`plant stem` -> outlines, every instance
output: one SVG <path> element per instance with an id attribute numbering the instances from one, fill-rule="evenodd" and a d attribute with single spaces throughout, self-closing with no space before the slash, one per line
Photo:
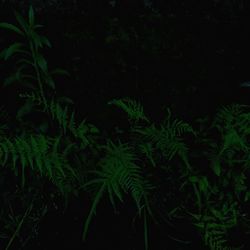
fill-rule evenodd
<path id="1" fill-rule="evenodd" d="M 20 221 L 14 233 L 8 243 L 5 249 L 6 250 L 8 250 L 14 240 L 19 232 L 24 221 L 26 217 L 31 210 L 33 205 L 33 204 L 32 202 L 28 208 L 27 208 L 25 213 L 21 220 Z"/>
<path id="2" fill-rule="evenodd" d="M 35 50 L 34 46 L 31 40 L 30 42 L 29 42 L 32 55 L 32 56 L 34 63 L 34 67 L 36 72 L 39 88 L 40 93 L 41 97 L 43 100 L 44 106 L 45 104 L 45 109 L 47 109 L 48 105 L 47 106 L 47 101 L 44 94 L 44 91 L 41 78 L 40 71 L 39 71 L 36 58 L 37 50 Z"/>

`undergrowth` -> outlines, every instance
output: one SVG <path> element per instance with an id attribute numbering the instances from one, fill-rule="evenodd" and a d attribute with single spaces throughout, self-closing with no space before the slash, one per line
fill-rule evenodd
<path id="1" fill-rule="evenodd" d="M 242 249 L 245 243 L 234 245 L 229 236 L 232 229 L 243 227 L 247 233 L 249 214 L 243 209 L 249 204 L 250 192 L 248 184 L 250 162 L 249 153 L 250 115 L 249 106 L 234 104 L 220 108 L 210 124 L 206 118 L 199 118 L 191 125 L 174 117 L 170 109 L 166 109 L 165 120 L 156 124 L 144 113 L 143 104 L 129 98 L 115 99 L 109 102 L 110 108 L 117 107 L 128 116 L 128 131 L 121 131 L 127 136 L 110 138 L 104 137 L 102 131 L 85 119 L 81 121 L 76 119 L 72 100 L 66 97 L 57 96 L 53 74 L 69 75 L 64 69 L 49 70 L 48 64 L 41 52 L 44 46 L 51 47 L 50 40 L 36 32 L 43 26 L 35 23 L 34 10 L 30 7 L 27 22 L 20 14 L 15 13 L 18 26 L 8 23 L 0 23 L 1 28 L 14 32 L 21 38 L 22 42 L 15 42 L 1 52 L 0 57 L 15 64 L 15 72 L 5 79 L 2 89 L 13 83 L 23 87 L 23 92 L 18 94 L 22 104 L 17 110 L 15 118 L 10 118 L 4 106 L 0 110 L 0 156 L 1 174 L 0 183 L 3 194 L 1 198 L 2 206 L 0 210 L 0 238 L 5 250 L 9 249 L 15 243 L 19 249 L 24 249 L 28 242 L 36 237 L 39 232 L 39 222 L 48 212 L 56 201 L 55 197 L 62 197 L 66 210 L 70 197 L 75 196 L 80 199 L 87 193 L 91 196 L 90 210 L 83 224 L 82 236 L 84 241 L 101 199 L 108 199 L 115 211 L 117 203 L 125 203 L 124 198 L 128 193 L 132 198 L 137 212 L 143 223 L 145 249 L 150 249 L 150 241 L 149 226 L 151 222 L 159 223 L 174 223 L 176 219 L 185 218 L 199 233 L 205 247 L 211 250 Z M 49 195 L 44 191 L 49 182 L 53 188 Z M 33 118 L 35 114 L 41 118 L 37 123 Z M 12 180 L 15 188 L 7 183 L 8 178 Z M 9 129 L 14 121 L 16 125 L 14 130 Z M 15 208 L 18 202 L 19 208 Z M 163 181 L 159 182 L 160 177 Z"/>

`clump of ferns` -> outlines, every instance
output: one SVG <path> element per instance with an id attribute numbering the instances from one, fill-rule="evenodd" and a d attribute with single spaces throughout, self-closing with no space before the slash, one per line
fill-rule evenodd
<path id="1" fill-rule="evenodd" d="M 223 174 L 223 176 L 229 178 L 230 183 L 234 185 L 234 189 L 237 196 L 239 199 L 240 192 L 244 191 L 246 188 L 242 188 L 245 184 L 246 175 L 249 171 L 249 150 L 250 150 L 248 137 L 250 132 L 249 126 L 250 124 L 250 113 L 247 109 L 248 107 L 243 105 L 234 104 L 228 107 L 223 107 L 217 114 L 213 125 L 219 130 L 220 134 L 217 145 L 211 145 L 212 151 L 211 158 L 211 166 L 215 174 L 219 177 Z M 240 185 L 242 186 L 240 189 Z"/>
<path id="2" fill-rule="evenodd" d="M 250 113 L 249 106 L 245 105 L 234 104 L 221 108 L 218 112 L 214 120 L 213 125 L 220 133 L 221 139 L 223 146 L 221 149 L 221 154 L 229 148 L 238 149 L 244 152 L 248 151 L 249 147 L 249 137 L 250 131 L 249 127 L 250 123 Z"/>
<path id="3" fill-rule="evenodd" d="M 165 157 L 170 162 L 177 153 L 188 167 L 187 152 L 187 147 L 184 142 L 182 138 L 184 134 L 191 133 L 195 136 L 195 133 L 191 126 L 181 120 L 176 119 L 172 119 L 170 109 L 167 109 L 167 113 L 166 117 L 162 123 L 158 126 L 153 123 L 151 123 L 144 113 L 143 107 L 140 103 L 129 98 L 123 99 L 117 99 L 108 103 L 115 105 L 120 108 L 127 113 L 129 121 L 131 125 L 130 129 L 133 135 L 134 144 L 137 144 L 140 152 L 144 154 L 154 167 L 156 164 L 153 159 L 153 155 L 159 153 Z"/>
<path id="4" fill-rule="evenodd" d="M 32 120 L 30 131 L 23 127 L 20 135 L 16 134 L 13 141 L 9 137 L 4 137 L 1 144 L 4 155 L 4 164 L 9 158 L 13 157 L 13 170 L 16 174 L 17 169 L 15 166 L 16 159 L 21 160 L 23 171 L 26 167 L 27 163 L 31 164 L 35 161 L 38 167 L 38 171 L 41 176 L 46 176 L 54 182 L 60 190 L 65 195 L 75 186 L 76 180 L 80 178 L 78 174 L 74 174 L 75 171 L 80 171 L 81 165 L 81 160 L 76 154 L 84 154 L 83 150 L 90 145 L 96 146 L 89 140 L 94 139 L 88 136 L 89 131 L 95 129 L 95 127 L 83 122 L 77 127 L 73 114 L 69 118 L 69 113 L 66 108 L 63 110 L 58 102 L 55 106 L 55 101 L 49 102 L 48 110 L 52 113 L 45 112 L 45 113 L 53 116 L 53 121 L 57 121 L 59 125 L 58 133 L 50 136 L 47 134 L 51 134 L 49 130 L 43 131 L 32 130 Z M 42 106 L 40 112 L 44 112 L 41 99 L 33 95 L 26 94 L 21 96 L 27 98 L 34 102 L 41 101 L 35 104 Z M 21 121 L 23 117 L 22 110 L 18 110 L 20 111 L 17 116 L 18 120 Z M 81 141 L 77 144 L 72 135 L 68 135 L 68 131 Z M 53 149 L 54 155 L 47 155 L 48 150 L 52 147 Z M 74 169 L 69 164 L 70 161 L 74 166 L 77 160 L 78 165 Z M 39 159 L 47 158 L 48 163 L 47 165 Z M 22 186 L 24 183 L 25 174 L 22 174 Z M 57 165 L 53 166 L 53 159 L 57 161 Z M 38 108 L 32 107 L 32 111 L 38 110 Z M 57 170 L 57 173 L 52 173 L 52 169 Z M 56 151 L 57 147 L 64 152 Z M 27 145 L 32 145 L 33 149 L 29 147 Z M 48 118 L 45 123 L 50 120 Z M 47 169 L 43 169 L 46 165 Z M 40 127 L 44 125 L 41 123 Z M 95 130 L 94 133 L 99 132 Z M 53 139 L 55 143 L 53 146 Z"/>
<path id="5" fill-rule="evenodd" d="M 21 127 L 21 133 L 17 133 L 11 138 L 7 136 L 3 137 L 1 147 L 4 160 L 4 163 L 13 160 L 12 169 L 16 175 L 19 175 L 17 166 L 21 160 L 22 174 L 22 186 L 24 185 L 25 177 L 24 171 L 29 172 L 27 165 L 30 163 L 33 171 L 34 161 L 38 168 L 38 174 L 47 178 L 52 181 L 64 197 L 66 203 L 69 194 L 73 193 L 77 194 L 77 189 L 79 184 L 84 182 L 86 174 L 87 168 L 93 168 L 93 163 L 87 158 L 96 157 L 98 153 L 98 144 L 95 140 L 99 130 L 94 126 L 83 121 L 78 126 L 73 112 L 66 107 L 63 108 L 59 101 L 52 99 L 52 101 L 47 101 L 48 107 L 46 113 L 44 110 L 44 104 L 41 98 L 33 93 L 29 94 L 20 94 L 20 97 L 28 99 L 28 102 L 31 107 L 21 107 L 16 115 L 20 126 L 23 121 L 28 122 L 26 115 L 27 111 L 32 112 L 44 113 L 46 119 L 42 123 L 35 126 L 31 119 L 29 130 L 26 125 Z M 55 127 L 57 123 L 55 134 L 50 131 L 50 126 Z M 53 164 L 53 159 L 56 161 L 57 165 Z M 51 151 L 55 154 L 46 154 Z M 47 159 L 46 163 L 42 159 Z M 53 146 L 53 141 L 56 142 Z M 56 150 L 58 146 L 59 151 Z"/>
<path id="6" fill-rule="evenodd" d="M 129 144 L 119 142 L 115 143 L 110 140 L 108 140 L 106 145 L 102 146 L 105 153 L 105 155 L 98 163 L 98 169 L 90 171 L 91 176 L 89 181 L 82 186 L 87 192 L 90 188 L 93 198 L 92 205 L 84 226 L 83 237 L 85 239 L 89 226 L 91 220 L 96 211 L 98 203 L 106 194 L 108 197 L 115 210 L 116 198 L 121 202 L 123 202 L 124 193 L 129 193 L 135 202 L 139 215 L 143 216 L 144 225 L 145 249 L 148 249 L 148 216 L 151 215 L 151 209 L 149 203 L 149 192 L 154 188 L 144 176 L 141 166 L 137 164 L 138 160 Z"/>
<path id="7" fill-rule="evenodd" d="M 230 247 L 229 234 L 230 230 L 231 230 L 238 226 L 238 220 L 240 216 L 239 203 L 230 195 L 223 195 L 227 193 L 217 184 L 212 179 L 207 176 L 197 175 L 191 176 L 181 188 L 182 190 L 186 185 L 193 188 L 193 190 L 188 188 L 184 191 L 189 191 L 188 199 L 190 200 L 190 204 L 184 203 L 183 209 L 174 214 L 174 217 L 179 214 L 183 215 L 188 215 L 191 223 L 197 228 L 204 242 L 205 246 L 212 250 L 223 249 L 242 249 L 235 247 Z"/>
<path id="8" fill-rule="evenodd" d="M 204 143 L 206 143 L 206 149 L 202 152 L 201 157 L 206 158 L 211 171 L 206 173 L 210 178 L 218 187 L 231 188 L 238 199 L 242 192 L 244 193 L 246 189 L 246 183 L 245 181 L 248 170 L 249 146 L 248 140 L 249 130 L 250 114 L 247 110 L 245 105 L 234 104 L 229 106 L 221 108 L 216 115 L 211 127 L 212 129 L 216 129 L 218 132 L 216 136 L 212 138 L 204 138 Z M 196 168 L 201 175 L 203 170 L 202 170 L 197 166 Z"/>
<path id="9" fill-rule="evenodd" d="M 22 121 L 26 111 L 35 110 L 40 114 L 45 115 L 45 123 L 40 124 L 39 128 L 43 128 L 44 126 L 48 129 L 49 128 L 53 128 L 53 134 L 57 133 L 58 135 L 62 136 L 67 139 L 68 143 L 74 143 L 77 145 L 78 149 L 83 151 L 89 149 L 95 156 L 98 152 L 98 148 L 100 136 L 100 132 L 98 128 L 84 120 L 80 122 L 76 119 L 74 110 L 70 107 L 69 107 L 68 103 L 72 104 L 71 99 L 64 97 L 47 100 L 47 109 L 45 112 L 44 109 L 45 105 L 42 99 L 33 92 L 30 94 L 20 94 L 20 97 L 28 100 L 27 103 L 31 103 L 32 107 L 25 107 L 18 110 L 17 117 L 18 121 Z M 66 102 L 66 105 L 62 104 Z M 49 131 L 46 131 L 47 134 Z"/>
<path id="10" fill-rule="evenodd" d="M 60 69 L 56 69 L 50 72 L 46 60 L 40 51 L 44 46 L 51 47 L 49 40 L 44 36 L 39 34 L 37 30 L 44 26 L 35 23 L 35 17 L 34 12 L 32 6 L 29 8 L 28 19 L 29 20 L 25 20 L 18 12 L 15 12 L 15 16 L 19 26 L 10 23 L 2 22 L 0 23 L 0 27 L 7 30 L 12 31 L 16 34 L 19 35 L 22 41 L 13 43 L 3 50 L 0 54 L 0 58 L 7 60 L 13 58 L 15 63 L 16 69 L 15 73 L 11 74 L 4 82 L 4 87 L 13 83 L 19 83 L 37 92 L 37 93 L 46 105 L 46 91 L 44 87 L 46 86 L 53 90 L 55 89 L 55 85 L 54 81 L 52 77 L 53 74 L 69 74 L 64 70 Z"/>
<path id="11" fill-rule="evenodd" d="M 196 134 L 190 125 L 180 120 L 176 119 L 172 119 L 170 109 L 167 109 L 167 113 L 166 117 L 162 123 L 158 126 L 151 122 L 149 118 L 145 115 L 143 107 L 140 102 L 131 99 L 127 97 L 128 98 L 116 99 L 112 100 L 107 104 L 117 106 L 127 113 L 128 119 L 130 126 L 130 130 L 129 132 L 133 134 L 131 138 L 133 144 L 137 144 L 139 141 L 144 143 L 139 145 L 140 151 L 144 153 L 153 165 L 156 165 L 153 161 L 152 155 L 158 152 L 162 153 L 166 152 L 166 159 L 171 160 L 176 153 L 183 154 L 182 158 L 184 161 L 184 156 L 186 152 L 186 148 L 181 138 L 184 134 L 191 133 L 194 135 Z M 153 143 L 155 147 L 155 151 L 153 148 Z"/>
<path id="12" fill-rule="evenodd" d="M 97 161 L 100 157 L 100 150 L 101 141 L 99 130 L 93 125 L 84 120 L 79 123 L 75 117 L 75 113 L 71 107 L 62 104 L 62 100 L 65 102 L 65 98 L 59 100 L 55 98 L 47 101 L 47 109 L 45 112 L 43 100 L 33 92 L 30 93 L 20 94 L 20 98 L 25 98 L 32 103 L 32 112 L 34 110 L 47 116 L 46 122 L 48 127 L 54 127 L 56 132 L 51 134 L 57 134 L 61 139 L 60 145 L 67 150 L 68 154 L 64 154 L 67 159 L 74 167 L 75 176 L 67 174 L 64 176 L 59 176 L 57 179 L 57 185 L 59 184 L 60 189 L 64 188 L 63 192 L 64 196 L 72 193 L 78 194 L 78 184 L 86 182 L 87 174 L 88 169 L 95 169 Z M 19 120 L 23 120 L 26 109 L 18 111 L 17 117 Z M 74 177 L 77 176 L 77 182 Z M 49 130 L 45 133 L 48 134 Z M 66 100 L 70 103 L 67 98 Z"/>
<path id="13" fill-rule="evenodd" d="M 140 152 L 144 154 L 154 167 L 161 162 L 167 165 L 171 165 L 171 163 L 177 159 L 175 158 L 181 159 L 184 164 L 184 168 L 188 171 L 190 168 L 188 157 L 188 146 L 184 140 L 184 136 L 191 133 L 195 137 L 195 133 L 190 125 L 181 120 L 176 119 L 172 119 L 170 109 L 167 109 L 167 113 L 166 117 L 162 123 L 158 125 L 153 123 L 148 126 L 138 126 L 132 130 L 137 136 L 137 137 L 140 142 L 139 146 Z M 155 163 L 156 158 L 159 163 Z M 156 157 L 155 161 L 154 158 L 158 155 L 158 160 Z"/>
<path id="14" fill-rule="evenodd" d="M 64 185 L 63 180 L 69 180 L 69 177 L 77 179 L 73 169 L 67 160 L 67 156 L 69 149 L 73 145 L 69 145 L 62 149 L 60 144 L 61 138 L 59 137 L 53 138 L 48 136 L 42 135 L 26 135 L 13 138 L 3 138 L 0 144 L 0 157 L 2 166 L 11 168 L 15 175 L 21 177 L 21 186 L 24 187 L 26 181 L 26 177 L 28 177 L 30 172 L 38 173 L 42 177 L 46 177 L 54 183 L 59 188 L 62 193 L 64 193 L 68 187 Z"/>
<path id="15" fill-rule="evenodd" d="M 175 180 L 174 187 L 177 182 L 181 184 L 188 174 L 191 167 L 188 158 L 188 148 L 183 138 L 185 134 L 191 134 L 195 137 L 195 133 L 190 125 L 180 120 L 171 118 L 171 112 L 168 108 L 166 117 L 162 123 L 158 125 L 151 123 L 145 115 L 141 104 L 128 98 L 124 99 L 121 99 L 109 102 L 123 109 L 128 115 L 131 126 L 129 140 L 129 144 L 132 148 L 136 156 L 140 159 L 140 165 L 142 165 L 144 174 L 156 188 L 151 191 L 149 202 L 155 214 L 160 202 L 162 207 L 164 206 L 163 201 L 156 198 L 158 189 L 167 184 L 162 182 L 159 185 L 158 180 L 157 176 L 163 168 L 166 174 L 172 177 L 172 180 Z M 167 191 L 164 198 L 170 200 Z M 167 211 L 165 211 L 165 220 L 167 215 Z M 178 160 L 181 159 L 182 163 Z"/>
<path id="16" fill-rule="evenodd" d="M 250 117 L 249 106 L 243 105 L 237 105 L 235 104 L 228 107 L 224 107 L 220 113 L 219 111 L 219 121 L 224 122 L 224 127 L 227 129 L 221 130 L 223 145 L 221 151 L 221 155 L 223 156 L 221 161 L 228 165 L 226 172 L 227 179 L 231 186 L 233 190 L 233 194 L 239 203 L 243 205 L 244 203 L 249 202 L 249 186 L 247 180 L 250 176 L 249 169 L 250 165 L 249 156 L 249 137 Z"/>
<path id="17" fill-rule="evenodd" d="M 193 223 L 198 229 L 200 232 L 204 241 L 205 246 L 206 246 L 211 250 L 225 250 L 238 249 L 242 249 L 243 245 L 236 247 L 229 246 L 229 231 L 237 225 L 237 220 L 238 214 L 237 203 L 230 203 L 226 202 L 222 204 L 212 204 L 208 205 L 202 214 L 198 213 L 190 213 Z"/>
<path id="18" fill-rule="evenodd" d="M 8 85 L 17 82 L 28 86 L 32 92 L 19 95 L 25 99 L 25 104 L 19 108 L 16 118 L 19 123 L 20 127 L 18 134 L 13 140 L 6 138 L 2 145 L 5 149 L 4 153 L 6 156 L 8 149 L 15 159 L 22 159 L 22 170 L 26 165 L 23 161 L 29 159 L 30 163 L 32 158 L 27 158 L 28 152 L 21 153 L 21 148 L 17 149 L 18 142 L 26 144 L 27 134 L 31 134 L 33 136 L 29 139 L 41 146 L 49 145 L 48 134 L 54 134 L 49 131 L 49 127 L 53 127 L 54 123 L 48 123 L 52 120 L 57 122 L 59 126 L 59 133 L 55 140 L 60 139 L 61 143 L 65 142 L 65 147 L 74 143 L 70 136 L 65 136 L 69 131 L 74 137 L 80 141 L 80 148 L 83 149 L 90 145 L 96 145 L 94 142 L 90 143 L 91 138 L 87 138 L 86 134 L 90 131 L 96 134 L 98 131 L 94 126 L 83 121 L 78 126 L 75 120 L 75 114 L 70 112 L 67 106 L 62 107 L 58 100 L 50 96 L 52 92 L 46 91 L 45 86 L 50 87 L 54 91 L 55 85 L 51 75 L 58 73 L 61 74 L 68 74 L 63 70 L 59 69 L 49 72 L 46 60 L 40 52 L 44 46 L 51 47 L 49 40 L 36 32 L 43 25 L 35 24 L 34 9 L 30 6 L 27 22 L 17 11 L 15 14 L 19 26 L 8 23 L 0 23 L 0 27 L 14 32 L 24 40 L 23 42 L 15 42 L 1 52 L 0 57 L 6 60 L 13 58 L 16 62 L 17 71 L 4 81 L 4 85 Z M 45 116 L 44 120 L 39 124 L 34 125 L 33 121 L 28 122 L 25 115 L 36 112 L 41 116 L 42 111 Z M 68 177 L 64 180 L 61 175 L 54 174 L 53 177 L 54 182 L 57 178 L 57 183 L 61 189 L 67 186 L 61 184 L 68 178 L 69 174 L 63 174 Z M 58 163 L 64 159 L 60 155 L 60 158 L 56 158 Z M 39 159 L 39 164 L 37 165 L 41 174 L 41 164 Z M 46 115 L 50 115 L 51 119 L 46 119 Z M 24 175 L 22 175 L 22 183 L 24 183 Z M 43 140 L 44 144 L 38 144 Z M 47 171 L 52 170 L 48 166 Z M 48 176 L 52 177 L 50 171 Z M 40 138 L 37 143 L 36 138 Z M 66 170 L 68 165 L 65 163 Z M 59 168 L 54 168 L 58 170 Z"/>
<path id="19" fill-rule="evenodd" d="M 227 246 L 227 237 L 228 231 L 234 227 L 239 227 L 238 222 L 242 220 L 241 205 L 248 201 L 249 195 L 249 188 L 246 181 L 249 174 L 249 145 L 248 140 L 249 130 L 250 114 L 245 105 L 232 104 L 232 105 L 221 108 L 215 117 L 212 128 L 219 130 L 217 136 L 209 140 L 205 140 L 208 145 L 207 151 L 200 156 L 208 160 L 211 172 L 207 172 L 205 176 L 203 169 L 196 166 L 195 170 L 182 187 L 183 188 L 188 182 L 190 187 L 193 187 L 193 198 L 189 196 L 194 205 L 193 210 L 199 211 L 193 214 L 196 220 L 195 224 L 203 230 L 203 235 L 205 243 L 211 249 L 232 249 Z"/>
<path id="20" fill-rule="evenodd" d="M 150 122 L 150 121 L 144 113 L 142 105 L 138 102 L 129 98 L 123 99 L 116 99 L 108 103 L 117 106 L 127 113 L 130 124 L 130 145 L 132 145 L 134 150 L 139 157 L 148 161 L 147 165 L 150 166 L 150 170 L 161 165 L 172 165 L 168 163 L 171 163 L 177 155 L 184 163 L 187 168 L 190 168 L 188 160 L 188 148 L 183 137 L 188 134 L 197 135 L 190 125 L 179 119 L 173 119 L 170 109 L 166 109 L 166 117 L 161 124 L 158 125 Z"/>

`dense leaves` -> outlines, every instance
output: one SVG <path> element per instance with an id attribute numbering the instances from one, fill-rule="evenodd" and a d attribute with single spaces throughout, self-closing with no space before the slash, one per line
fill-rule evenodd
<path id="1" fill-rule="evenodd" d="M 118 17 L 102 17 L 102 24 L 98 24 L 86 14 L 82 17 L 93 22 L 82 27 L 70 22 L 63 37 L 68 39 L 76 48 L 68 52 L 68 64 L 75 69 L 76 76 L 72 81 L 80 82 L 84 68 L 80 44 L 89 45 L 85 50 L 85 65 L 96 68 L 94 74 L 85 69 L 84 73 L 92 74 L 85 90 L 99 77 L 104 85 L 109 81 L 125 75 L 131 82 L 131 87 L 140 93 L 140 98 L 128 97 L 123 92 L 128 87 L 123 82 L 123 89 L 119 90 L 119 86 L 113 85 L 113 90 L 118 90 L 103 98 L 100 93 L 96 101 L 109 104 L 110 113 L 102 114 L 101 126 L 96 126 L 82 118 L 86 109 L 93 117 L 97 116 L 93 102 L 73 106 L 75 101 L 60 94 L 63 89 L 55 75 L 71 76 L 66 70 L 58 68 L 52 71 L 44 49 L 52 47 L 46 36 L 40 34 L 41 25 L 36 24 L 38 8 L 29 7 L 27 20 L 19 12 L 15 12 L 17 24 L 1 21 L 0 26 L 2 31 L 14 34 L 16 41 L 2 48 L 0 58 L 7 66 L 11 66 L 6 77 L 1 84 L 3 93 L 9 87 L 15 86 L 19 95 L 14 95 L 14 90 L 10 97 L 12 104 L 18 99 L 14 115 L 7 115 L 9 107 L 6 102 L 0 110 L 0 160 L 1 172 L 0 185 L 2 192 L 1 222 L 0 239 L 6 250 L 12 247 L 24 248 L 38 236 L 40 220 L 54 209 L 67 211 L 73 197 L 79 201 L 88 197 L 90 198 L 81 208 L 84 216 L 80 220 L 84 240 L 94 224 L 94 219 L 100 212 L 105 216 L 115 216 L 122 207 L 134 211 L 125 218 L 135 223 L 137 215 L 142 225 L 141 230 L 145 249 L 154 248 L 151 228 L 158 222 L 164 229 L 164 237 L 174 238 L 179 243 L 194 242 L 195 237 L 186 242 L 179 239 L 165 228 L 180 221 L 185 226 L 198 232 L 203 246 L 211 250 L 226 249 L 241 249 L 247 242 L 234 243 L 229 237 L 233 230 L 242 230 L 246 236 L 249 229 L 249 161 L 249 131 L 250 115 L 248 105 L 232 104 L 221 106 L 216 114 L 194 120 L 196 112 L 190 114 L 185 104 L 177 101 L 176 97 L 186 96 L 186 102 L 198 88 L 194 85 L 181 86 L 181 79 L 174 71 L 169 79 L 176 80 L 176 86 L 167 85 L 169 100 L 157 92 L 157 97 L 163 97 L 159 102 L 151 96 L 149 102 L 143 102 L 148 87 L 137 80 L 149 77 L 147 82 L 165 84 L 165 70 L 171 71 L 171 63 L 166 65 L 161 61 L 171 57 L 171 62 L 180 62 L 178 58 L 182 58 L 184 51 L 179 48 L 190 45 L 190 37 L 175 40 L 179 33 L 171 27 L 156 8 L 160 1 L 143 1 L 136 3 L 132 1 L 114 1 L 100 6 L 124 10 L 129 7 L 134 7 L 129 20 L 122 14 Z M 105 123 L 115 124 L 116 128 L 111 133 L 105 130 Z M 107 202 L 114 211 L 113 215 L 104 210 Z M 148 15 L 139 11 L 144 7 L 152 10 Z M 156 62 L 161 70 L 149 67 Z M 155 105 L 162 104 L 164 99 L 165 111 Z M 126 114 L 125 119 L 119 119 L 119 113 Z M 95 25 L 100 29 L 97 33 L 92 32 Z M 77 32 L 72 32 L 72 25 L 78 28 Z M 184 121 L 183 117 L 189 117 L 189 122 Z M 105 231 L 110 230 L 106 222 Z M 141 57 L 135 58 L 134 51 Z M 92 2 L 87 6 L 91 10 Z M 128 240 L 125 233 L 124 242 Z M 208 105 L 212 109 L 211 100 Z M 171 41 L 171 35 L 176 36 Z"/>

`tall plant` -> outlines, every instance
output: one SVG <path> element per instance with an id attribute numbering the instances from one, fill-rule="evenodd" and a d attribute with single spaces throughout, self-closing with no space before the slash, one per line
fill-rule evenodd
<path id="1" fill-rule="evenodd" d="M 4 82 L 4 86 L 17 82 L 27 85 L 32 89 L 36 89 L 46 108 L 47 108 L 47 101 L 45 91 L 45 85 L 49 86 L 51 89 L 55 89 L 55 83 L 51 76 L 54 74 L 68 74 L 67 72 L 61 69 L 56 69 L 50 72 L 46 60 L 40 51 L 44 46 L 51 47 L 51 44 L 47 37 L 40 35 L 37 31 L 44 25 L 36 24 L 35 21 L 34 9 L 30 6 L 28 14 L 28 20 L 25 20 L 19 13 L 15 11 L 15 15 L 18 25 L 10 24 L 12 23 L 2 22 L 0 24 L 0 28 L 6 29 L 15 33 L 21 38 L 24 39 L 24 42 L 15 42 L 10 45 L 6 48 L 0 53 L 0 58 L 7 60 L 15 56 L 15 61 L 16 69 L 15 73 L 11 74 Z"/>

